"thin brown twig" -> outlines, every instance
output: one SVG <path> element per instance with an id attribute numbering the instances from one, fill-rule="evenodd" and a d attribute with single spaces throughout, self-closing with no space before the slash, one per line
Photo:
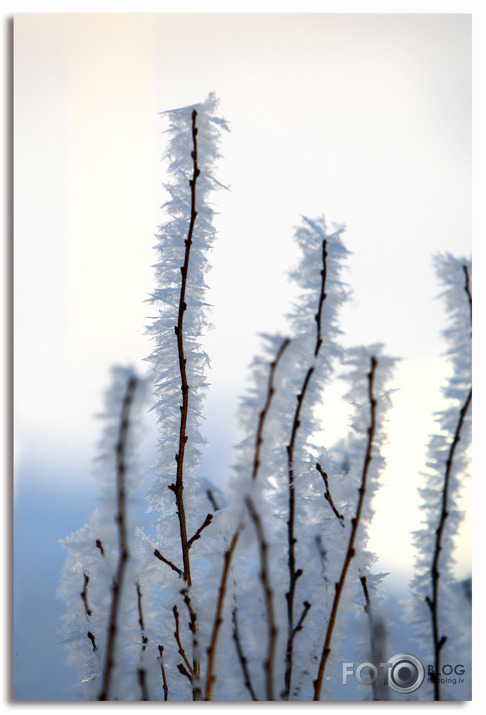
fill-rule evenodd
<path id="1" fill-rule="evenodd" d="M 193 609 L 188 589 L 182 589 L 181 593 L 189 615 L 189 629 L 192 634 L 193 664 L 192 669 L 194 677 L 193 686 L 193 700 L 198 701 L 202 700 L 202 690 L 199 683 L 200 677 L 200 661 L 197 655 L 199 646 L 198 639 L 198 626 L 196 613 Z"/>
<path id="2" fill-rule="evenodd" d="M 300 412 L 310 379 L 314 371 L 313 365 L 307 372 L 301 393 L 297 395 L 297 407 L 294 418 L 290 443 L 287 447 L 288 461 L 289 495 L 289 511 L 287 524 L 288 530 L 288 555 L 289 577 L 289 589 L 285 595 L 287 602 L 288 632 L 286 655 L 285 686 L 282 696 L 285 700 L 289 698 L 291 684 L 293 664 L 294 620 L 294 604 L 297 581 L 303 574 L 302 569 L 296 569 L 295 546 L 296 540 L 295 533 L 295 486 L 294 463 L 294 451 L 300 420 Z"/>
<path id="3" fill-rule="evenodd" d="M 102 556 L 104 557 L 105 555 L 101 540 L 97 538 L 95 544 L 98 549 L 99 549 Z"/>
<path id="4" fill-rule="evenodd" d="M 189 671 L 192 678 L 194 677 L 194 672 L 192 667 L 189 662 L 184 649 L 180 640 L 179 627 L 179 617 L 178 610 L 175 604 L 173 608 L 173 612 L 175 623 L 175 629 L 174 636 L 176 640 L 178 647 L 178 651 L 185 663 Z"/>
<path id="5" fill-rule="evenodd" d="M 314 364 L 307 371 L 301 391 L 297 396 L 297 405 L 294 416 L 290 441 L 287 447 L 289 494 L 288 533 L 289 590 L 286 594 L 287 606 L 288 630 L 286 652 L 285 685 L 282 696 L 285 700 L 289 698 L 291 686 L 293 665 L 293 645 L 295 636 L 294 619 L 294 604 L 297 581 L 304 571 L 296 568 L 295 547 L 297 540 L 295 536 L 295 489 L 294 456 L 295 446 L 300 425 L 300 415 L 310 381 L 315 368 L 315 362 L 317 358 L 323 341 L 321 335 L 322 309 L 326 297 L 327 261 L 327 239 L 323 239 L 322 252 L 321 286 L 317 312 L 315 316 L 317 327 L 316 342 L 314 352 Z"/>
<path id="6" fill-rule="evenodd" d="M 270 578 L 268 562 L 268 545 L 266 541 L 260 516 L 256 510 L 251 498 L 247 495 L 245 502 L 254 525 L 259 545 L 261 569 L 259 574 L 264 594 L 267 616 L 268 640 L 267 658 L 264 663 L 264 668 L 266 675 L 266 696 L 267 701 L 273 701 L 273 672 L 275 651 L 276 645 L 277 629 L 274 612 L 273 599 L 273 594 L 270 582 Z"/>
<path id="7" fill-rule="evenodd" d="M 210 643 L 207 650 L 208 659 L 206 681 L 205 698 L 206 702 L 211 700 L 212 688 L 215 678 L 213 674 L 216 650 L 216 646 L 220 628 L 223 622 L 222 614 L 227 582 L 231 560 L 239 537 L 240 530 L 238 529 L 234 534 L 229 547 L 225 550 L 224 557 L 223 570 L 219 588 L 217 603 Z"/>
<path id="8" fill-rule="evenodd" d="M 162 645 L 158 645 L 159 654 L 158 661 L 161 667 L 162 680 L 163 682 L 164 701 L 168 701 L 168 689 L 163 658 L 164 647 Z"/>
<path id="9" fill-rule="evenodd" d="M 87 618 L 92 615 L 92 611 L 89 606 L 87 594 L 87 588 L 90 580 L 89 576 L 86 571 L 84 574 L 84 584 L 82 592 L 80 594 L 84 607 Z"/>
<path id="10" fill-rule="evenodd" d="M 206 489 L 206 494 L 211 504 L 214 511 L 219 511 L 220 509 L 219 505 L 215 498 L 213 491 L 210 489 Z"/>
<path id="11" fill-rule="evenodd" d="M 263 441 L 263 429 L 267 413 L 270 407 L 274 391 L 274 377 L 277 366 L 285 350 L 290 343 L 290 339 L 286 338 L 282 343 L 275 358 L 271 364 L 268 383 L 267 395 L 265 404 L 260 413 L 255 445 L 252 475 L 252 479 L 255 480 L 257 476 L 260 464 L 260 448 Z"/>
<path id="12" fill-rule="evenodd" d="M 304 621 L 311 606 L 310 602 L 304 600 L 303 605 L 303 610 L 298 622 L 294 629 L 294 637 L 296 633 L 302 629 Z"/>
<path id="13" fill-rule="evenodd" d="M 192 130 L 193 148 L 191 155 L 193 162 L 193 174 L 189 182 L 191 193 L 191 212 L 187 237 L 185 243 L 184 263 L 181 267 L 181 288 L 180 293 L 177 324 L 174 328 L 176 337 L 181 381 L 182 404 L 180 408 L 180 425 L 178 451 L 175 457 L 177 466 L 175 483 L 168 485 L 175 495 L 180 533 L 183 567 L 183 578 L 189 588 L 191 586 L 190 549 L 187 533 L 185 510 L 183 495 L 183 478 L 185 447 L 188 440 L 187 429 L 189 398 L 189 385 L 187 380 L 186 359 L 184 352 L 183 333 L 184 314 L 187 309 L 187 304 L 185 299 L 191 247 L 195 223 L 197 215 L 196 206 L 196 184 L 200 171 L 198 167 L 198 153 L 197 138 L 198 130 L 196 124 L 197 112 L 194 108 L 192 115 Z M 193 689 L 193 698 L 196 699 L 197 692 Z M 199 664 L 197 660 L 197 669 L 199 672 Z"/>
<path id="14" fill-rule="evenodd" d="M 177 666 L 178 669 L 181 674 L 188 678 L 188 679 L 192 686 L 193 681 L 193 677 L 184 666 L 182 663 L 178 663 Z"/>
<path id="15" fill-rule="evenodd" d="M 318 311 L 315 317 L 317 325 L 317 336 L 314 354 L 315 359 L 317 357 L 322 344 L 321 329 L 321 321 L 323 305 L 326 297 L 325 286 L 326 288 L 327 268 L 327 239 L 324 239 L 322 246 L 322 263 L 323 267 L 321 271 L 321 287 Z"/>
<path id="16" fill-rule="evenodd" d="M 190 549 L 195 541 L 199 539 L 203 530 L 212 523 L 213 515 L 208 513 L 205 520 L 202 525 L 191 538 L 187 543 L 187 548 Z"/>
<path id="17" fill-rule="evenodd" d="M 141 701 L 149 701 L 150 699 L 148 693 L 145 674 L 145 669 L 139 667 L 137 671 L 138 679 L 142 695 L 141 697 Z"/>
<path id="18" fill-rule="evenodd" d="M 160 560 L 164 563 L 166 564 L 180 576 L 178 577 L 183 577 L 183 572 L 169 560 L 164 557 L 160 552 L 160 551 L 156 549 L 153 554 Z"/>
<path id="19" fill-rule="evenodd" d="M 212 687 L 215 680 L 213 673 L 218 636 L 223 619 L 222 614 L 228 576 L 231 562 L 241 529 L 240 524 L 234 533 L 229 547 L 225 550 L 223 567 L 219 589 L 214 621 L 208 653 L 208 659 L 205 700 L 211 700 Z M 269 411 L 275 390 L 274 385 L 274 376 L 280 360 L 290 341 L 285 338 L 270 366 L 266 399 L 264 407 L 260 414 L 255 447 L 252 476 L 253 480 L 257 478 L 260 465 L 259 451 L 263 440 L 263 433 L 264 423 Z"/>
<path id="20" fill-rule="evenodd" d="M 237 609 L 235 605 L 232 611 L 233 630 L 232 635 L 243 674 L 245 687 L 247 688 L 253 701 L 258 701 L 253 686 L 247 663 L 247 658 L 245 657 L 240 637 L 237 616 Z"/>
<path id="21" fill-rule="evenodd" d="M 187 308 L 185 300 L 190 253 L 195 222 L 197 217 L 196 204 L 196 182 L 200 172 L 197 162 L 197 136 L 198 130 L 196 126 L 197 110 L 192 111 L 192 126 L 193 148 L 191 154 L 193 161 L 193 176 L 189 181 L 191 192 L 191 213 L 188 234 L 185 240 L 185 249 L 184 262 L 181 268 L 181 287 L 178 314 L 178 319 L 175 331 L 177 342 L 182 398 L 178 451 L 175 458 L 177 463 L 176 482 L 170 486 L 175 495 L 179 522 L 183 564 L 183 576 L 188 585 L 191 586 L 191 578 L 190 563 L 183 493 L 183 474 L 185 447 L 188 439 L 186 432 L 189 400 L 189 388 L 186 369 L 186 359 L 184 354 L 183 333 L 183 326 L 184 314 Z"/>
<path id="22" fill-rule="evenodd" d="M 92 643 L 93 651 L 94 653 L 97 649 L 95 638 L 93 633 L 89 631 L 88 630 L 87 636 L 91 642 Z"/>
<path id="23" fill-rule="evenodd" d="M 352 521 L 352 526 L 347 550 L 339 580 L 335 585 L 335 592 L 317 676 L 314 682 L 314 701 L 319 701 L 326 665 L 331 649 L 331 642 L 340 601 L 348 570 L 355 553 L 354 544 L 360 520 L 365 495 L 368 470 L 372 457 L 373 440 L 376 427 L 376 406 L 377 402 L 373 394 L 374 379 L 378 362 L 375 356 L 371 356 L 371 368 L 368 374 L 368 392 L 370 407 L 370 426 L 368 430 L 368 437 L 367 446 L 362 473 L 362 477 L 356 514 Z"/>
<path id="24" fill-rule="evenodd" d="M 470 276 L 468 266 L 464 263 L 463 268 L 465 275 L 465 290 L 468 297 L 470 308 L 470 312 L 471 324 L 472 322 L 472 297 L 470 285 Z"/>
<path id="25" fill-rule="evenodd" d="M 317 469 L 323 478 L 326 487 L 326 491 L 324 495 L 326 499 L 329 503 L 334 513 L 339 520 L 342 526 L 345 526 L 344 522 L 344 518 L 343 514 L 339 513 L 334 503 L 330 492 L 329 485 L 328 476 L 319 463 L 315 464 Z"/>
<path id="26" fill-rule="evenodd" d="M 145 634 L 145 628 L 142 607 L 142 594 L 139 582 L 137 580 L 136 585 L 137 597 L 138 617 L 141 634 L 141 663 L 143 662 L 143 654 L 147 648 L 148 638 Z M 142 695 L 141 700 L 145 701 L 149 700 L 145 675 L 145 670 L 142 665 L 138 668 L 138 677 Z"/>
<path id="27" fill-rule="evenodd" d="M 139 624 L 141 633 L 142 647 L 142 652 L 146 651 L 147 644 L 148 642 L 148 638 L 145 634 L 145 629 L 143 616 L 142 605 L 142 595 L 140 585 L 138 581 L 136 583 L 137 597 L 137 601 L 139 620 Z"/>
<path id="28" fill-rule="evenodd" d="M 434 684 L 434 700 L 440 701 L 440 670 L 441 666 L 440 659 L 441 651 L 447 639 L 445 635 L 440 636 L 439 617 L 439 582 L 440 576 L 439 559 L 442 548 L 442 539 L 446 521 L 449 515 L 448 506 L 450 480 L 456 448 L 459 442 L 463 425 L 472 400 L 472 388 L 471 388 L 460 413 L 453 440 L 447 457 L 442 496 L 442 504 L 439 524 L 436 533 L 436 539 L 433 562 L 431 568 L 432 590 L 432 597 L 428 596 L 425 599 L 430 609 L 431 613 L 434 647 L 434 673 L 432 677 Z"/>
<path id="29" fill-rule="evenodd" d="M 98 700 L 105 701 L 109 699 L 109 692 L 114 665 L 114 655 L 116 635 L 118 626 L 118 613 L 126 565 L 129 558 L 126 521 L 126 496 L 125 475 L 126 471 L 125 456 L 126 445 L 129 426 L 129 415 L 137 382 L 137 377 L 133 376 L 129 379 L 123 404 L 116 451 L 117 478 L 116 482 L 117 490 L 117 514 L 115 520 L 118 526 L 119 546 L 120 553 L 118 565 L 112 588 L 112 598 L 104 672 L 102 688 Z"/>

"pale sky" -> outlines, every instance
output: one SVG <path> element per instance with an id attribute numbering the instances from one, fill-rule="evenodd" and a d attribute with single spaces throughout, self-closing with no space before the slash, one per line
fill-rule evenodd
<path id="1" fill-rule="evenodd" d="M 470 16 L 464 15 L 27 15 L 15 18 L 15 372 L 18 464 L 76 460 L 89 466 L 97 436 L 95 420 L 111 363 L 130 361 L 141 367 L 151 347 L 143 331 L 152 309 L 144 301 L 152 289 L 153 237 L 162 216 L 165 141 L 162 111 L 201 101 L 213 90 L 220 98 L 220 112 L 230 123 L 231 133 L 224 136 L 218 178 L 232 189 L 214 195 L 219 236 L 212 255 L 213 270 L 208 277 L 214 327 L 205 345 L 213 364 L 205 430 L 210 443 L 201 472 L 221 484 L 229 473 L 237 402 L 244 385 L 246 369 L 258 347 L 257 332 L 283 330 L 292 295 L 286 275 L 297 259 L 292 232 L 301 214 L 347 225 L 345 240 L 352 254 L 347 277 L 355 294 L 342 319 L 346 345 L 383 341 L 389 353 L 402 359 L 393 384 L 397 388 L 389 428 L 389 467 L 378 499 L 371 547 L 381 554 L 381 569 L 401 567 L 408 576 L 414 563 L 409 530 L 419 527 L 418 494 L 427 438 L 434 429 L 432 412 L 441 408 L 440 387 L 447 372 L 440 335 L 445 316 L 431 264 L 431 255 L 438 251 L 471 255 L 471 99 Z M 458 575 L 469 573 L 470 523 L 466 520 L 460 545 Z M 331 441 L 341 435 L 328 430 Z"/>

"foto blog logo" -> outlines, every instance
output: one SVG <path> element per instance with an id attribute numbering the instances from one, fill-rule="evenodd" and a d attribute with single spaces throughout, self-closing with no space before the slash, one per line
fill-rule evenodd
<path id="1" fill-rule="evenodd" d="M 425 669 L 421 661 L 416 657 L 410 654 L 400 653 L 393 656 L 385 663 L 380 663 L 379 667 L 382 670 L 385 684 L 398 693 L 405 694 L 411 693 L 419 689 L 425 678 Z M 369 662 L 360 663 L 355 670 L 354 663 L 343 663 L 343 684 L 346 686 L 349 676 L 355 676 L 360 684 L 365 685 L 373 685 L 379 677 L 379 670 L 377 666 Z"/>

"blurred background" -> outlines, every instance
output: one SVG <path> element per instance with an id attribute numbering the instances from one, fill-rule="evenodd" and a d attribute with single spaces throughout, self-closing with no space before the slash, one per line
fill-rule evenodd
<path id="1" fill-rule="evenodd" d="M 127 361 L 144 371 L 151 346 L 145 330 L 153 310 L 146 301 L 153 287 L 154 233 L 163 221 L 166 137 L 163 111 L 204 100 L 211 90 L 220 97 L 220 113 L 230 122 L 231 134 L 224 134 L 217 178 L 232 190 L 214 193 L 219 237 L 212 252 L 209 297 L 213 327 L 204 344 L 212 362 L 203 431 L 209 443 L 199 472 L 222 489 L 231 472 L 232 447 L 238 440 L 236 414 L 251 360 L 259 347 L 258 332 L 284 332 L 294 293 L 286 275 L 298 259 L 292 231 L 303 215 L 346 224 L 345 242 L 352 253 L 346 278 L 353 288 L 353 298 L 341 315 L 345 345 L 383 342 L 391 355 L 402 358 L 395 375 L 394 408 L 389 417 L 388 466 L 376 504 L 371 547 L 379 556 L 377 568 L 389 572 L 389 591 L 403 596 L 414 565 L 411 532 L 420 525 L 419 496 L 428 435 L 434 431 L 433 413 L 444 406 L 439 388 L 449 372 L 440 335 L 446 320 L 430 258 L 437 251 L 471 255 L 471 17 L 457 14 L 282 15 L 246 14 L 17 15 L 14 22 L 15 522 L 15 697 L 19 700 L 69 700 L 73 674 L 64 668 L 57 623 L 63 607 L 54 599 L 64 556 L 59 541 L 86 522 L 96 504 L 97 488 L 92 476 L 101 407 L 110 364 Z M 339 400 L 342 386 L 336 381 L 323 414 L 324 437 L 329 445 L 342 435 L 346 417 Z M 456 546 L 457 579 L 470 576 L 470 488 L 461 496 L 466 515 Z M 147 465 L 154 461 L 155 438 L 145 446 Z"/>

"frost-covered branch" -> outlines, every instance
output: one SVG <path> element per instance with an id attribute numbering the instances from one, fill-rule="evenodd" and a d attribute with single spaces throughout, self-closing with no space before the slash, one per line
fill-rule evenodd
<path id="1" fill-rule="evenodd" d="M 192 537 L 191 537 L 187 543 L 187 549 L 189 550 L 192 546 L 195 541 L 199 539 L 203 530 L 208 526 L 209 526 L 213 518 L 213 514 L 207 514 L 205 520 L 201 526 Z"/>
<path id="2" fill-rule="evenodd" d="M 316 467 L 323 478 L 326 489 L 324 496 L 329 503 L 334 513 L 340 522 L 344 528 L 344 516 L 338 510 L 335 505 L 330 492 L 329 485 L 329 481 L 327 473 L 323 469 L 321 465 L 317 462 Z"/>
<path id="3" fill-rule="evenodd" d="M 164 647 L 161 645 L 158 646 L 159 655 L 158 660 L 160 665 L 163 684 L 164 701 L 168 701 L 168 688 L 163 657 Z"/>
<path id="4" fill-rule="evenodd" d="M 243 525 L 239 523 L 232 537 L 230 545 L 225 551 L 223 568 L 219 588 L 215 615 L 208 653 L 208 661 L 205 700 L 211 700 L 212 687 L 215 679 L 213 674 L 217 642 L 223 619 L 223 607 L 230 567 L 233 556 L 240 534 Z M 267 381 L 265 403 L 259 414 L 257 431 L 254 449 L 252 475 L 252 481 L 256 480 L 261 463 L 260 456 L 261 448 L 264 440 L 263 435 L 265 421 L 269 411 L 275 391 L 274 383 L 275 373 L 279 363 L 290 342 L 286 337 L 280 344 L 275 357 L 271 363 Z"/>
<path id="5" fill-rule="evenodd" d="M 232 610 L 232 618 L 233 628 L 232 635 L 238 658 L 242 671 L 244 679 L 244 684 L 247 689 L 248 690 L 253 701 L 258 701 L 253 686 L 248 666 L 248 662 L 244 653 L 239 632 L 237 613 L 237 607 L 235 606 Z"/>
<path id="6" fill-rule="evenodd" d="M 111 609 L 102 689 L 98 699 L 104 701 L 109 699 L 110 687 L 114 663 L 114 654 L 118 623 L 118 614 L 127 562 L 129 558 L 126 516 L 126 482 L 125 478 L 126 468 L 125 457 L 130 411 L 138 379 L 133 375 L 129 378 L 123 403 L 118 440 L 116 446 L 116 454 L 117 474 L 116 478 L 117 494 L 117 513 L 115 519 L 118 526 L 119 544 L 119 561 L 112 589 L 112 604 Z"/>
<path id="7" fill-rule="evenodd" d="M 188 659 L 180 639 L 179 624 L 179 617 L 178 610 L 175 604 L 173 608 L 173 613 L 175 624 L 175 630 L 173 634 L 177 644 L 179 653 L 183 659 L 189 673 L 191 679 L 191 683 L 194 676 L 194 672 L 192 667 Z"/>
<path id="8" fill-rule="evenodd" d="M 431 613 L 434 647 L 434 694 L 435 700 L 440 700 L 441 651 L 447 640 L 447 636 L 440 634 L 439 619 L 439 582 L 440 576 L 439 559 L 443 546 L 443 537 L 446 521 L 449 515 L 448 510 L 450 481 L 455 452 L 461 437 L 462 430 L 472 399 L 472 388 L 468 394 L 465 402 L 461 409 L 460 414 L 449 453 L 447 458 L 442 495 L 442 504 L 439 523 L 436 534 L 435 548 L 431 571 L 432 585 L 432 597 L 426 595 L 426 601 L 430 609 Z"/>
<path id="9" fill-rule="evenodd" d="M 463 268 L 465 275 L 465 286 L 464 288 L 468 297 L 469 304 L 470 308 L 470 318 L 472 324 L 472 297 L 470 281 L 470 273 L 469 266 L 464 263 Z"/>
<path id="10" fill-rule="evenodd" d="M 147 636 L 145 634 L 145 627 L 142 606 L 142 594 L 139 582 L 137 580 L 136 585 L 138 618 L 141 635 L 141 663 L 143 663 L 143 655 L 147 649 L 147 645 L 149 641 Z M 145 701 L 150 700 L 148 693 L 146 679 L 146 671 L 142 664 L 138 669 L 138 675 L 139 683 L 142 695 L 141 700 Z"/>
<path id="11" fill-rule="evenodd" d="M 200 662 L 199 655 L 198 628 L 197 615 L 192 605 L 192 604 L 188 588 L 180 590 L 189 615 L 189 629 L 192 634 L 192 646 L 193 658 L 192 671 L 194 676 L 193 687 L 193 700 L 202 700 L 202 690 L 199 683 L 200 679 Z"/>
<path id="12" fill-rule="evenodd" d="M 207 651 L 208 657 L 206 680 L 205 699 L 207 701 L 211 700 L 212 688 L 216 676 L 213 675 L 217 641 L 223 620 L 223 607 L 226 591 L 227 581 L 231 562 L 234 551 L 239 538 L 240 529 L 237 529 L 233 535 L 230 545 L 224 552 L 224 558 L 223 569 L 218 594 L 215 616 L 211 635 L 210 644 Z"/>
<path id="13" fill-rule="evenodd" d="M 418 549 L 416 574 L 411 585 L 418 598 L 413 607 L 413 619 L 417 627 L 417 634 L 429 658 L 434 663 L 433 684 L 433 696 L 435 700 L 442 700 L 441 675 L 441 662 L 453 654 L 456 658 L 465 626 L 459 626 L 452 604 L 454 599 L 454 578 L 452 573 L 454 537 L 457 532 L 462 515 L 456 504 L 462 477 L 467 472 L 471 424 L 472 383 L 471 378 L 471 325 L 472 313 L 471 262 L 464 258 L 456 258 L 448 254 L 438 254 L 434 259 L 437 276 L 444 289 L 441 295 L 445 300 L 450 322 L 444 333 L 448 346 L 447 355 L 452 365 L 452 373 L 443 389 L 444 394 L 449 403 L 447 407 L 436 415 L 439 430 L 429 440 L 426 485 L 421 491 L 426 511 L 425 525 L 413 535 Z M 430 623 L 430 630 L 426 632 L 423 625 L 427 618 Z M 468 655 L 464 652 L 461 656 L 463 662 Z"/>
<path id="14" fill-rule="evenodd" d="M 84 574 L 84 582 L 83 589 L 80 595 L 82 600 L 85 612 L 88 617 L 92 615 L 91 609 L 89 606 L 87 594 L 87 589 L 89 582 L 89 576 L 86 571 Z"/>
<path id="15" fill-rule="evenodd" d="M 314 356 L 316 359 L 323 341 L 321 336 L 322 328 L 322 319 L 321 321 L 323 307 L 326 296 L 327 263 L 327 238 L 322 243 L 322 264 L 321 275 L 322 279 L 319 300 L 318 310 L 315 316 L 317 327 L 317 332 L 316 343 L 314 351 Z"/>
<path id="16" fill-rule="evenodd" d="M 170 197 L 164 207 L 169 218 L 159 231 L 157 249 L 161 258 L 156 265 L 156 286 L 151 299 L 158 309 L 158 314 L 148 329 L 154 338 L 155 346 L 150 359 L 153 366 L 156 402 L 154 406 L 160 426 L 160 455 L 156 477 L 149 492 L 150 509 L 161 513 L 157 526 L 157 539 L 164 546 L 155 550 L 155 556 L 182 577 L 187 587 L 191 587 L 194 575 L 191 568 L 191 547 L 211 521 L 208 517 L 200 527 L 205 511 L 203 504 L 204 491 L 195 478 L 204 441 L 199 431 L 203 400 L 206 391 L 205 368 L 210 361 L 199 344 L 204 330 L 208 328 L 205 277 L 209 269 L 207 257 L 215 236 L 213 221 L 214 210 L 209 200 L 210 193 L 220 185 L 213 176 L 213 166 L 219 156 L 218 147 L 221 130 L 227 129 L 227 123 L 216 115 L 218 100 L 211 93 L 204 103 L 167 112 L 170 140 L 167 153 L 171 175 L 170 183 L 164 185 Z M 175 513 L 167 505 L 167 487 L 175 495 Z M 182 555 L 182 563 L 179 568 L 176 550 Z M 178 532 L 179 543 L 174 539 Z M 200 669 L 197 661 L 194 669 Z"/>
<path id="17" fill-rule="evenodd" d="M 191 191 L 190 219 L 188 233 L 185 243 L 184 263 L 181 267 L 181 282 L 177 326 L 175 326 L 181 383 L 182 400 L 180 422 L 178 451 L 176 455 L 177 469 L 176 482 L 169 487 L 175 492 L 179 523 L 183 562 L 184 566 L 183 575 L 185 581 L 191 586 L 191 577 L 189 551 L 183 493 L 183 481 L 185 448 L 188 438 L 186 431 L 188 414 L 189 392 L 189 385 L 187 380 L 186 361 L 184 352 L 183 327 L 184 313 L 188 308 L 185 300 L 187 279 L 194 227 L 197 215 L 196 206 L 196 183 L 200 172 L 197 161 L 197 134 L 198 130 L 196 126 L 197 111 L 193 109 L 192 114 L 192 130 L 193 148 L 191 155 L 193 162 L 193 175 L 189 182 Z"/>
<path id="18" fill-rule="evenodd" d="M 80 671 L 80 689 L 84 697 L 93 700 L 112 700 L 119 696 L 120 682 L 136 699 L 138 691 L 136 670 L 140 663 L 140 651 L 126 652 L 126 642 L 135 642 L 140 632 L 133 607 L 137 574 L 136 540 L 134 533 L 134 514 L 141 485 L 138 466 L 137 451 L 140 444 L 141 431 L 137 416 L 144 402 L 146 381 L 137 376 L 131 367 L 115 366 L 112 370 L 112 380 L 105 398 L 105 408 L 102 415 L 104 423 L 95 473 L 101 487 L 100 503 L 90 521 L 77 532 L 64 540 L 63 545 L 69 550 L 59 592 L 69 606 L 64 618 L 64 629 L 68 633 L 69 659 Z M 79 578 L 85 579 L 80 601 Z"/>
<path id="19" fill-rule="evenodd" d="M 296 626 L 294 628 L 294 638 L 296 634 L 296 633 L 300 631 L 302 628 L 306 617 L 311 607 L 311 605 L 308 601 L 304 601 L 302 605 L 303 605 L 303 609 L 300 617 L 298 621 Z"/>
<path id="20" fill-rule="evenodd" d="M 183 577 L 183 572 L 169 560 L 162 555 L 158 549 L 154 549 L 154 556 L 164 563 L 166 564 L 181 577 Z"/>
<path id="21" fill-rule="evenodd" d="M 359 497 L 355 516 L 352 520 L 352 526 L 347 549 L 340 577 L 335 586 L 335 592 L 321 656 L 317 677 L 314 683 L 314 700 L 319 701 L 326 665 L 331 649 L 331 643 L 340 601 L 348 570 L 355 553 L 354 545 L 361 515 L 366 488 L 368 470 L 372 457 L 372 450 L 376 424 L 376 399 L 373 393 L 373 385 L 378 362 L 374 354 L 371 358 L 371 366 L 368 375 L 368 390 L 370 410 L 370 425 L 368 429 L 368 438 L 362 473 L 361 485 L 359 489 Z"/>
<path id="22" fill-rule="evenodd" d="M 252 474 L 252 479 L 255 480 L 258 474 L 260 463 L 260 448 L 263 441 L 263 429 L 266 416 L 270 407 L 274 391 L 274 377 L 277 366 L 285 350 L 291 341 L 287 337 L 282 343 L 275 358 L 271 364 L 268 382 L 267 395 L 265 404 L 260 413 L 259 417 L 254 456 Z"/>
<path id="23" fill-rule="evenodd" d="M 266 609 L 268 636 L 268 640 L 267 657 L 264 663 L 264 668 L 266 676 L 266 701 L 273 701 L 273 672 L 277 633 L 278 632 L 275 618 L 273 600 L 273 593 L 270 582 L 270 575 L 268 561 L 268 545 L 266 541 L 261 519 L 255 507 L 251 498 L 247 495 L 245 502 L 254 525 L 257 536 L 260 554 L 260 578 L 264 595 Z"/>
<path id="24" fill-rule="evenodd" d="M 143 615 L 142 604 L 142 594 L 139 582 L 136 583 L 137 596 L 137 600 L 138 618 L 140 627 L 142 647 L 141 646 L 142 653 L 146 651 L 148 641 L 148 637 L 145 635 L 145 628 Z"/>
<path id="25" fill-rule="evenodd" d="M 291 686 L 293 662 L 293 649 L 294 639 L 297 631 L 294 626 L 294 607 L 295 593 L 298 579 L 302 576 L 304 570 L 296 568 L 295 546 L 296 542 L 295 531 L 295 489 L 294 456 L 295 446 L 299 428 L 301 424 L 300 417 L 309 384 L 315 369 L 315 362 L 308 369 L 300 392 L 297 396 L 297 404 L 294 416 L 290 441 L 287 447 L 288 463 L 288 484 L 289 488 L 288 507 L 288 552 L 289 588 L 286 594 L 287 602 L 288 630 L 286 657 L 285 686 L 283 694 L 283 698 L 288 698 Z M 317 358 L 322 344 L 321 328 L 323 306 L 326 296 L 327 258 L 327 244 L 328 240 L 326 236 L 322 242 L 322 258 L 321 281 L 317 312 L 314 317 L 317 325 L 317 332 L 314 350 L 314 362 Z"/>

